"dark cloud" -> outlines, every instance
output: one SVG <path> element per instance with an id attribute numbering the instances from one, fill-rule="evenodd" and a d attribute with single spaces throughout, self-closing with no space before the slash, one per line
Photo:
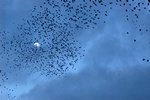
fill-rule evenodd
<path id="1" fill-rule="evenodd" d="M 90 66 L 86 66 L 86 69 L 82 70 L 80 73 L 76 74 L 70 74 L 65 77 L 67 78 L 58 79 L 48 82 L 41 82 L 36 85 L 31 91 L 26 94 L 25 93 L 22 97 L 23 100 L 34 100 L 32 99 L 41 100 L 41 99 L 48 100 L 70 100 L 68 99 L 77 100 L 81 100 L 85 99 L 90 100 L 94 100 L 92 99 L 98 100 L 102 99 L 103 100 L 114 100 L 118 99 L 125 100 L 133 100 L 150 99 L 149 94 L 150 89 L 149 86 L 150 83 L 149 78 L 150 80 L 149 74 L 150 68 L 146 66 L 134 66 L 134 68 L 128 68 L 130 67 L 123 68 L 120 72 L 119 70 L 115 71 L 111 71 L 108 69 L 95 64 L 96 65 L 92 64 Z"/>
<path id="2" fill-rule="evenodd" d="M 45 82 L 38 82 L 36 86 L 27 93 L 22 95 L 20 99 L 27 100 L 34 100 L 32 99 L 41 100 L 41 99 L 48 100 L 84 100 L 82 99 L 91 100 L 117 100 L 115 99 L 124 100 L 135 100 L 148 99 L 150 98 L 149 93 L 150 90 L 149 85 L 150 83 L 149 78 L 150 80 L 149 74 L 150 68 L 144 63 L 139 61 L 138 59 L 140 59 L 138 54 L 140 50 L 140 48 L 138 51 L 134 50 L 134 43 L 127 46 L 125 46 L 126 42 L 124 41 L 130 41 L 130 39 L 124 39 L 124 40 L 116 35 L 107 33 L 108 34 L 100 34 L 92 37 L 90 42 L 92 43 L 87 42 L 88 45 L 89 43 L 89 48 L 83 62 L 85 66 L 81 67 L 84 68 L 77 73 L 71 73 L 66 75 L 66 77 Z"/>

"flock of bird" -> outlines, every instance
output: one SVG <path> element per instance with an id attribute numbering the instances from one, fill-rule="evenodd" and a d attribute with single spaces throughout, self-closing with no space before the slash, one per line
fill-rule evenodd
<path id="1" fill-rule="evenodd" d="M 108 2 L 100 0 L 59 0 L 61 1 L 55 0 L 48 0 L 39 6 L 35 5 L 31 11 L 29 18 L 23 19 L 23 23 L 17 25 L 17 29 L 16 33 L 7 32 L 7 31 L 0 32 L 0 60 L 7 64 L 3 66 L 0 65 L 0 95 L 4 93 L 3 90 L 10 91 L 7 95 L 11 99 L 16 99 L 16 97 L 10 94 L 15 91 L 6 87 L 5 83 L 9 78 L 7 77 L 7 73 L 2 70 L 2 66 L 3 67 L 9 67 L 13 71 L 21 69 L 32 72 L 39 72 L 43 75 L 50 76 L 55 75 L 59 76 L 65 73 L 68 69 L 73 68 L 75 63 L 84 56 L 84 49 L 81 43 L 79 43 L 75 36 L 79 30 L 90 29 L 94 29 L 100 23 L 107 24 L 107 17 L 109 16 L 109 12 L 112 12 L 114 7 L 119 7 L 124 6 L 124 11 L 127 15 L 125 17 L 127 21 L 131 21 L 135 27 L 141 35 L 146 32 L 148 33 L 149 29 L 143 29 L 144 23 L 139 23 L 138 21 L 141 16 L 137 13 L 147 10 L 150 14 L 150 10 L 148 8 L 150 0 L 146 4 L 143 2 L 132 0 L 128 0 L 124 1 L 120 0 L 108 1 Z M 33 46 L 36 42 L 40 43 L 40 47 Z M 134 19 L 129 17 L 131 12 L 133 13 Z M 150 62 L 148 59 L 142 58 L 143 62 L 144 61 Z M 127 35 L 132 34 L 127 31 L 126 33 Z M 132 41 L 137 42 L 137 40 L 135 39 Z M 101 18 L 105 16 L 106 18 Z M 11 33 L 11 37 L 9 36 Z"/>

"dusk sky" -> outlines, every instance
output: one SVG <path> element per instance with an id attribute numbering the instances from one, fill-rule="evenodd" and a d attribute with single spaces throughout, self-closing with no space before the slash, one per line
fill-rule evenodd
<path id="1" fill-rule="evenodd" d="M 0 100 L 150 100 L 150 32 L 150 5 L 147 0 L 101 0 L 81 0 L 53 0 L 29 0 L 0 0 Z M 58 44 L 50 41 L 56 38 Z M 35 17 L 38 17 L 36 21 L 32 23 Z M 75 12 L 78 8 L 79 10 L 78 14 Z M 68 42 L 62 42 L 64 38 Z M 49 53 L 53 54 L 50 59 Z M 59 47 L 65 44 L 65 47 Z M 69 7 L 65 6 L 69 3 Z M 81 28 L 77 28 L 78 25 Z"/>

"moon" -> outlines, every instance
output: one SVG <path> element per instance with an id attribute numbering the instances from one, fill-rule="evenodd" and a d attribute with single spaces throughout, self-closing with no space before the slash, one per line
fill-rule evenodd
<path id="1" fill-rule="evenodd" d="M 35 42 L 34 45 L 36 47 L 40 47 L 40 44 L 37 42 Z"/>

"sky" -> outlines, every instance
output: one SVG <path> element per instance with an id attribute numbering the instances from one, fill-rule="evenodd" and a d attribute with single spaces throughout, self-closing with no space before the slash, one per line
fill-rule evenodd
<path id="1" fill-rule="evenodd" d="M 148 20 L 150 15 L 150 8 L 147 0 L 130 0 L 127 2 L 118 0 L 118 2 L 115 0 L 102 0 L 103 6 L 97 2 L 98 6 L 94 6 L 90 1 L 91 0 L 86 0 L 86 5 L 88 6 L 92 5 L 91 12 L 85 12 L 89 15 L 94 16 L 95 13 L 94 10 L 98 10 L 101 12 L 98 16 L 101 18 L 93 20 L 97 24 L 89 24 L 90 28 L 86 28 L 83 23 L 76 23 L 84 28 L 80 29 L 74 28 L 74 24 L 77 24 L 73 21 L 69 21 L 68 17 L 72 17 L 75 12 L 67 12 L 62 10 L 66 8 L 62 8 L 60 13 L 67 16 L 66 20 L 59 21 L 61 22 L 65 21 L 70 23 L 73 28 L 74 38 L 80 42 L 80 45 L 76 43 L 76 47 L 80 46 L 85 50 L 79 49 L 79 52 L 84 55 L 75 64 L 73 69 L 71 65 L 69 68 L 64 74 L 58 76 L 54 74 L 55 75 L 50 76 L 40 75 L 44 71 L 40 70 L 32 72 L 34 66 L 39 66 L 36 64 L 32 65 L 34 62 L 29 63 L 30 67 L 25 69 L 23 62 L 18 62 L 21 64 L 19 69 L 10 68 L 11 65 L 15 66 L 17 62 L 13 61 L 7 62 L 7 53 L 4 53 L 2 44 L 10 41 L 14 35 L 19 36 L 15 34 L 21 34 L 22 31 L 17 29 L 18 25 L 22 25 L 24 23 L 23 19 L 26 20 L 30 19 L 31 10 L 33 10 L 35 6 L 44 6 L 43 1 L 29 0 L 0 0 L 0 31 L 1 36 L 0 38 L 1 42 L 0 52 L 2 52 L 0 55 L 0 100 L 149 100 L 150 98 L 150 72 L 150 58 L 149 54 L 150 48 L 150 36 L 149 31 L 150 21 Z M 47 44 L 39 40 L 41 47 L 47 52 L 40 53 L 41 57 L 46 57 L 49 48 L 46 48 Z M 78 0 L 74 1 L 76 2 L 70 4 L 75 8 L 79 5 L 85 2 Z M 37 36 L 33 33 L 32 37 L 24 35 L 24 38 L 27 38 L 32 41 Z M 46 6 L 52 13 L 56 13 L 57 8 L 50 8 L 53 6 Z M 21 37 L 24 44 L 22 48 L 25 50 L 28 50 L 28 45 Z M 16 57 L 13 50 L 8 52 L 13 55 L 8 59 L 13 59 Z M 9 32 L 5 38 L 1 37 L 4 31 Z M 91 18 L 79 13 L 83 17 L 90 19 Z M 41 12 L 44 10 L 38 9 L 35 10 Z M 34 43 L 29 45 L 35 48 Z M 55 0 L 61 3 L 60 4 L 64 1 L 58 0 Z M 71 30 L 72 28 L 66 27 L 67 30 Z M 32 55 L 31 57 L 35 58 L 38 56 Z M 43 62 L 47 64 L 48 60 L 46 60 Z M 20 49 L 18 46 L 16 49 L 19 51 Z M 43 68 L 48 66 L 48 65 L 40 67 Z M 71 58 L 65 62 L 69 62 Z M 17 37 L 18 41 L 21 38 Z M 43 37 L 48 43 L 48 40 Z M 6 48 L 10 46 L 5 45 Z M 55 29 L 58 31 L 60 29 Z M 72 39 L 69 37 L 70 41 Z M 140 3 L 140 6 L 137 4 Z M 112 2 L 112 4 L 108 3 Z M 32 14 L 36 14 L 36 12 Z M 41 34 L 45 34 L 44 32 Z M 19 58 L 22 60 L 23 58 Z"/>

